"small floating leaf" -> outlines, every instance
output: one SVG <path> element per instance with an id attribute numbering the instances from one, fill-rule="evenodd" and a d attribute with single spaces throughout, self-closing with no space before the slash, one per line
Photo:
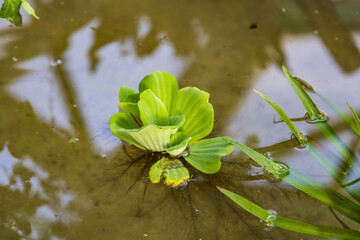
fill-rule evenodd
<path id="1" fill-rule="evenodd" d="M 166 158 L 162 158 L 162 159 L 158 161 L 152 166 L 150 170 L 149 175 L 150 180 L 154 183 L 159 183 L 160 181 L 164 181 L 164 182 L 167 186 L 178 187 L 185 184 L 188 180 L 190 178 L 188 170 L 183 165 L 180 160 L 170 160 Z"/>

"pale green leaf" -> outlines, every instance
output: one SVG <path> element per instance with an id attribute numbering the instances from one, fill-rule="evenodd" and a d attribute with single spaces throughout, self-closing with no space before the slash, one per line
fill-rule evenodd
<path id="1" fill-rule="evenodd" d="M 130 113 L 131 113 L 136 117 L 139 119 L 140 119 L 140 112 L 137 103 L 125 102 L 121 102 L 117 104 L 121 112 Z"/>
<path id="2" fill-rule="evenodd" d="M 22 18 L 20 12 L 19 14 L 21 4 L 21 0 L 5 0 L 0 10 L 0 17 L 9 20 L 9 21 L 17 26 L 21 26 L 22 24 Z"/>
<path id="3" fill-rule="evenodd" d="M 123 141 L 133 144 L 140 148 L 159 152 L 164 151 L 169 144 L 171 135 L 177 132 L 178 127 L 174 126 L 169 126 L 163 127 L 154 125 L 150 125 L 144 126 L 140 128 L 136 122 L 129 113 L 120 112 L 115 114 L 110 118 L 109 123 L 110 130 L 114 133 L 113 134 Z"/>
<path id="4" fill-rule="evenodd" d="M 219 137 L 217 138 L 205 139 L 189 144 L 187 154 L 183 155 L 186 161 L 190 163 L 193 167 L 204 173 L 211 174 L 215 173 L 220 170 L 221 164 L 221 157 L 230 154 L 234 146 L 229 142 L 228 137 Z"/>
<path id="5" fill-rule="evenodd" d="M 172 135 L 170 140 L 169 147 L 164 150 L 173 156 L 177 156 L 184 152 L 188 144 L 191 139 L 191 137 L 186 137 L 186 135 L 181 132 L 178 132 Z"/>
<path id="6" fill-rule="evenodd" d="M 158 160 L 155 164 L 154 163 L 150 169 L 149 174 L 150 181 L 153 183 L 159 183 L 161 180 L 162 174 L 164 169 L 160 167 L 162 165 L 160 164 L 162 160 Z"/>
<path id="7" fill-rule="evenodd" d="M 140 100 L 138 103 L 139 110 L 140 112 L 140 116 L 141 120 L 144 125 L 149 125 L 151 124 L 159 126 L 169 126 L 170 122 L 169 119 L 169 115 L 167 110 L 165 106 L 158 97 L 155 96 L 153 92 L 149 89 L 147 89 L 140 94 Z"/>
<path id="8" fill-rule="evenodd" d="M 171 116 L 170 119 L 170 125 L 172 126 L 176 126 L 181 127 L 185 122 L 185 116 L 183 115 L 178 115 L 174 116 Z"/>
<path id="9" fill-rule="evenodd" d="M 172 74 L 162 71 L 156 71 L 151 74 L 144 77 L 139 85 L 139 92 L 141 93 L 147 89 L 151 89 L 155 96 L 158 97 L 165 106 L 169 114 L 169 116 L 173 116 L 174 109 L 176 105 L 177 96 L 178 92 L 178 84 L 176 78 Z"/>
<path id="10" fill-rule="evenodd" d="M 119 92 L 119 98 L 120 102 L 126 102 L 137 103 L 139 100 L 139 93 L 136 92 L 136 90 L 130 88 L 125 86 L 121 86 Z"/>
<path id="11" fill-rule="evenodd" d="M 32 15 L 35 19 L 39 19 L 40 18 L 36 15 L 35 11 L 27 1 L 23 0 L 22 1 L 22 5 L 24 9 L 28 14 Z"/>
<path id="12" fill-rule="evenodd" d="M 184 115 L 186 120 L 183 126 L 178 130 L 184 133 L 188 137 L 192 137 L 191 142 L 196 141 L 208 135 L 212 131 L 214 119 L 214 111 L 212 105 L 208 102 L 209 94 L 194 87 L 186 87 L 179 90 L 176 109 L 174 115 Z"/>
<path id="13" fill-rule="evenodd" d="M 154 125 L 147 125 L 138 130 L 127 131 L 128 134 L 132 137 L 139 143 L 147 149 L 156 152 L 161 152 L 165 150 L 169 144 L 170 142 L 170 138 L 172 134 L 176 133 L 176 132 L 178 128 L 175 126 L 170 126 L 162 127 Z"/>
<path id="14" fill-rule="evenodd" d="M 135 130 L 139 131 L 139 127 L 135 121 L 129 113 L 125 113 L 121 112 L 122 113 L 117 113 L 112 116 L 109 120 L 109 127 L 113 134 L 117 137 L 123 141 L 134 145 L 142 149 L 146 148 L 142 145 L 128 133 L 131 130 Z"/>

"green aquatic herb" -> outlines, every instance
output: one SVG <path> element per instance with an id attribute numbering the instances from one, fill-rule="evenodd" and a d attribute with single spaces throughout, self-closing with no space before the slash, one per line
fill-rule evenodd
<path id="1" fill-rule="evenodd" d="M 212 105 L 208 102 L 210 94 L 195 87 L 186 87 L 178 90 L 178 83 L 174 76 L 169 73 L 161 71 L 156 71 L 144 77 L 139 84 L 139 92 L 122 85 L 119 92 L 119 101 L 118 106 L 120 111 L 112 116 L 109 121 L 109 127 L 113 134 L 123 141 L 134 145 L 144 150 L 162 153 L 163 157 L 154 164 L 150 171 L 150 180 L 155 183 L 162 181 L 169 186 L 178 186 L 186 182 L 189 178 L 188 170 L 183 165 L 180 160 L 184 160 L 203 173 L 212 174 L 220 170 L 221 162 L 220 158 L 231 153 L 233 146 L 223 137 L 199 140 L 205 137 L 212 131 L 214 120 L 214 111 Z"/>
<path id="2" fill-rule="evenodd" d="M 17 26 L 21 26 L 22 24 L 22 17 L 20 13 L 20 9 L 21 5 L 23 6 L 24 10 L 34 17 L 34 18 L 39 19 L 34 10 L 28 2 L 24 0 L 5 0 L 0 10 L 0 17 L 6 19 L 12 23 Z"/>

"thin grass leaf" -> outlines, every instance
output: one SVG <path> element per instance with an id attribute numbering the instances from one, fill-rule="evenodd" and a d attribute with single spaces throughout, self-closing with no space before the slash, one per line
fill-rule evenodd
<path id="1" fill-rule="evenodd" d="M 359 137 L 360 135 L 360 130 L 352 120 L 352 119 L 347 116 L 343 111 L 327 98 L 321 94 L 317 92 L 315 92 L 335 113 L 354 131 Z"/>
<path id="2" fill-rule="evenodd" d="M 354 153 L 342 140 L 337 134 L 331 126 L 326 122 L 317 122 L 316 125 L 322 133 L 335 148 L 339 152 L 342 157 L 343 165 L 346 166 L 349 172 L 346 175 L 345 171 L 338 171 L 337 174 L 339 175 L 334 178 L 343 186 L 349 185 L 343 181 L 350 182 L 355 180 L 348 177 L 355 176 L 356 179 L 360 174 L 360 168 L 358 164 L 358 158 Z M 355 195 L 351 194 L 360 204 L 360 182 L 357 187 L 358 188 Z M 352 188 L 356 187 L 354 184 Z"/>
<path id="3" fill-rule="evenodd" d="M 269 172 L 286 182 L 294 187 L 315 198 L 321 201 L 327 205 L 353 220 L 354 221 L 360 223 L 360 206 L 350 200 L 344 196 L 338 193 L 332 189 L 310 178 L 306 175 L 288 167 L 284 164 L 280 164 L 273 161 L 265 157 L 265 156 L 246 146 L 236 142 L 230 138 L 225 138 L 236 147 L 241 150 Z"/>
<path id="4" fill-rule="evenodd" d="M 304 135 L 298 130 L 291 120 L 287 115 L 278 105 L 278 104 L 268 97 L 260 92 L 254 89 L 252 90 L 258 94 L 274 108 L 280 116 L 283 121 L 285 122 L 296 138 L 299 142 L 301 144 L 305 146 L 306 144 L 306 139 Z"/>
<path id="5" fill-rule="evenodd" d="M 347 104 L 349 108 L 353 115 L 356 125 L 358 130 L 360 131 L 360 120 L 358 116 L 350 105 L 351 104 Z"/>
<path id="6" fill-rule="evenodd" d="M 308 114 L 312 122 L 313 121 L 324 121 L 325 117 L 323 113 L 318 109 L 316 105 L 306 92 L 301 86 L 299 82 L 289 73 L 285 66 L 282 67 L 282 68 L 291 84 L 296 93 L 302 102 L 307 111 Z"/>
<path id="7" fill-rule="evenodd" d="M 293 133 L 302 146 L 307 146 L 307 149 L 314 157 L 327 171 L 332 177 L 339 185 L 343 185 L 343 180 L 344 174 L 340 174 L 341 172 L 345 172 L 340 170 L 330 162 L 321 154 L 309 143 L 304 135 L 300 132 L 298 130 L 295 126 L 292 121 L 280 107 L 275 102 L 265 95 L 253 89 L 257 93 L 273 107 L 277 112 Z M 347 192 L 359 202 L 360 202 L 360 184 L 355 185 L 350 185 L 344 188 Z M 346 159 L 350 158 L 349 154 L 347 154 L 344 147 L 338 147 L 347 158 Z M 326 135 L 330 135 L 332 139 L 333 135 L 329 133 L 330 129 L 325 129 L 322 131 L 326 131 Z M 345 162 L 347 166 L 349 166 L 346 160 Z M 358 174 L 360 177 L 360 168 Z M 355 172 L 358 169 L 354 168 Z M 321 122 L 317 124 L 323 124 Z M 335 141 L 337 140 L 332 140 Z"/>
<path id="8" fill-rule="evenodd" d="M 360 184 L 355 184 L 358 182 L 354 182 L 349 184 L 344 184 L 344 174 L 339 174 L 339 171 L 343 173 L 347 171 L 344 169 L 348 169 L 351 167 L 346 164 L 346 166 L 336 166 L 329 161 L 311 144 L 309 142 L 307 145 L 307 149 L 312 156 L 320 163 L 323 168 L 327 170 L 327 171 L 331 176 L 346 192 L 359 202 L 360 198 Z"/>
<path id="9" fill-rule="evenodd" d="M 354 230 L 348 229 L 344 229 L 336 227 L 311 224 L 287 218 L 283 217 L 277 216 L 267 211 L 259 206 L 244 198 L 232 192 L 222 188 L 217 187 L 219 191 L 220 191 L 240 206 L 257 217 L 261 219 L 266 222 L 266 224 L 272 225 L 278 227 L 292 231 L 311 235 L 316 236 L 327 239 L 360 239 L 360 232 Z"/>

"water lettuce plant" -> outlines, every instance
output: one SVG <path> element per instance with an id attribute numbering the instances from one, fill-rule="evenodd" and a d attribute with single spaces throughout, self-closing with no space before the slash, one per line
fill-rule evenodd
<path id="1" fill-rule="evenodd" d="M 6 19 L 17 26 L 21 26 L 22 24 L 22 17 L 20 13 L 20 7 L 22 6 L 26 12 L 31 15 L 36 19 L 39 19 L 34 10 L 29 3 L 25 0 L 5 0 L 0 10 L 0 17 Z"/>
<path id="2" fill-rule="evenodd" d="M 162 181 L 167 185 L 176 187 L 185 184 L 189 178 L 189 172 L 184 164 L 184 160 L 202 173 L 213 174 L 220 170 L 221 162 L 220 157 L 231 153 L 233 146 L 223 137 L 204 139 L 212 130 L 214 119 L 214 111 L 212 105 L 208 102 L 209 94 L 195 87 L 186 87 L 179 90 L 177 81 L 174 76 L 169 73 L 161 71 L 156 71 L 141 80 L 138 91 L 122 85 L 119 92 L 119 101 L 118 106 L 120 111 L 112 116 L 109 121 L 109 127 L 113 134 L 123 141 L 134 145 L 141 149 L 157 153 L 158 159 L 151 168 L 149 174 L 150 179 L 154 184 Z"/>

